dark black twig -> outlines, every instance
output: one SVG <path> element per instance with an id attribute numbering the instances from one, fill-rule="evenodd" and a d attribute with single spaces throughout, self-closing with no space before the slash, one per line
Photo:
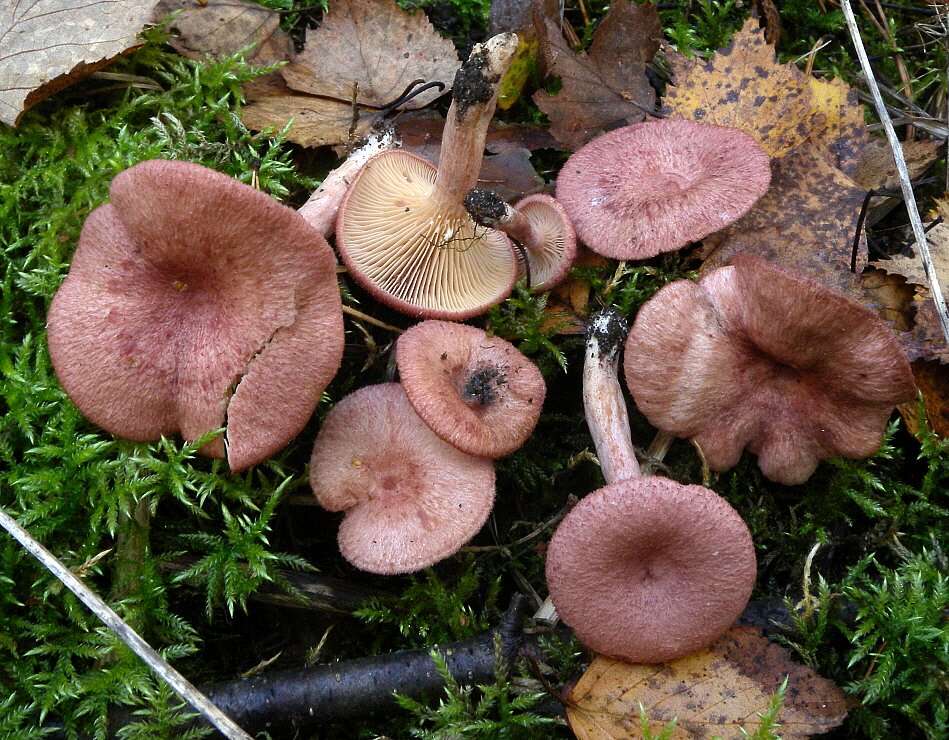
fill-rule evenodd
<path id="1" fill-rule="evenodd" d="M 439 81 L 434 81 L 425 83 L 424 79 L 417 79 L 412 81 L 396 99 L 382 106 L 381 110 L 383 117 L 387 117 L 397 110 L 397 109 L 428 90 L 437 88 L 439 91 L 443 91 L 446 87 L 444 83 Z"/>

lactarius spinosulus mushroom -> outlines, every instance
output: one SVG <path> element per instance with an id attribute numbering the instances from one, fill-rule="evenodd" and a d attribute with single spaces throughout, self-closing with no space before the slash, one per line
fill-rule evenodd
<path id="1" fill-rule="evenodd" d="M 788 485 L 801 484 L 811 476 L 820 460 L 835 456 L 862 458 L 876 453 L 893 408 L 916 397 L 913 376 L 902 347 L 890 328 L 866 307 L 813 281 L 750 255 L 738 255 L 729 266 L 709 271 L 699 282 L 677 281 L 666 286 L 641 308 L 627 340 L 625 370 L 627 384 L 640 410 L 658 429 L 696 441 L 712 470 L 724 471 L 736 464 L 745 448 L 758 456 L 758 465 L 767 478 Z"/>
<path id="2" fill-rule="evenodd" d="M 580 239 L 593 251 L 611 258 L 640 260 L 680 248 L 724 228 L 745 214 L 768 189 L 771 175 L 769 158 L 752 137 L 736 129 L 683 120 L 667 119 L 639 123 L 611 131 L 592 140 L 569 158 L 558 175 L 556 197 L 568 214 Z"/>
<path id="3" fill-rule="evenodd" d="M 338 210 L 349 187 L 362 167 L 374 156 L 397 147 L 399 143 L 394 130 L 390 128 L 372 132 L 362 146 L 352 151 L 342 163 L 328 173 L 320 185 L 298 211 L 322 236 L 327 237 L 334 233 Z"/>
<path id="4" fill-rule="evenodd" d="M 437 435 L 455 447 L 470 454 L 492 458 L 503 457 L 520 448 L 531 434 L 540 416 L 546 393 L 544 379 L 537 367 L 510 343 L 497 337 L 491 337 L 479 328 L 449 322 L 430 320 L 413 326 L 400 336 L 396 349 L 396 358 L 401 382 L 410 401 L 418 414 Z"/>
<path id="5" fill-rule="evenodd" d="M 757 564 L 750 533 L 738 513 L 721 497 L 702 486 L 685 486 L 661 477 L 641 476 L 632 446 L 625 404 L 616 375 L 617 358 L 625 336 L 625 322 L 611 309 L 591 318 L 584 369 L 584 401 L 586 416 L 607 485 L 583 498 L 563 519 L 547 548 L 546 575 L 551 598 L 561 618 L 585 645 L 600 653 L 635 663 L 656 663 L 682 657 L 711 643 L 731 626 L 746 606 L 754 585 Z"/>
<path id="6" fill-rule="evenodd" d="M 317 437 L 310 464 L 310 484 L 320 505 L 329 510 L 347 512 L 338 532 L 339 547 L 344 558 L 361 570 L 386 575 L 418 571 L 453 554 L 481 529 L 493 505 L 495 480 L 493 461 L 461 452 L 438 437 L 415 412 L 400 384 L 393 383 L 364 387 L 340 400 L 328 414 Z"/>
<path id="7" fill-rule="evenodd" d="M 522 272 L 526 273 L 529 287 L 539 291 L 547 290 L 559 284 L 566 276 L 576 256 L 576 234 L 564 208 L 551 196 L 544 194 L 535 194 L 522 199 L 512 207 L 491 191 L 477 188 L 470 191 L 465 197 L 465 206 L 475 222 L 486 227 L 500 230 L 523 247 L 522 261 L 527 261 Z"/>
<path id="8" fill-rule="evenodd" d="M 332 249 L 299 215 L 266 195 L 212 170 L 185 162 L 147 161 L 118 174 L 111 184 L 110 202 L 94 210 L 85 221 L 69 273 L 52 301 L 48 316 L 48 340 L 53 366 L 64 389 L 86 417 L 116 436 L 144 442 L 179 432 L 190 441 L 226 424 L 226 435 L 205 446 L 203 453 L 228 459 L 231 469 L 242 470 L 267 458 L 286 445 L 307 423 L 323 390 L 339 368 L 343 345 L 342 312 Z"/>
<path id="9" fill-rule="evenodd" d="M 397 149 L 377 155 L 363 167 L 345 195 L 337 217 L 336 245 L 352 277 L 378 301 L 411 316 L 459 320 L 477 315 L 503 300 L 512 290 L 518 268 L 511 243 L 502 232 L 476 226 L 463 206 L 464 194 L 476 185 L 489 124 L 495 109 L 498 84 L 517 50 L 517 36 L 503 33 L 476 46 L 455 77 L 452 102 L 446 118 L 438 167 L 415 155 Z"/>

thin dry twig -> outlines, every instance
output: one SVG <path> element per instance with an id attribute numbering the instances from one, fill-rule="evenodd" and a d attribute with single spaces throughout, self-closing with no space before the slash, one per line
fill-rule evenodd
<path id="1" fill-rule="evenodd" d="M 199 712 L 226 737 L 232 740 L 251 740 L 251 736 L 245 732 L 192 684 L 166 661 L 113 610 L 60 561 L 4 511 L 0 508 L 0 525 L 5 529 L 35 558 L 73 593 L 120 639 L 183 699 Z"/>
<path id="2" fill-rule="evenodd" d="M 871 68 L 854 15 L 850 0 L 841 0 L 841 5 L 849 31 L 867 83 L 873 97 L 876 110 L 886 133 L 898 171 L 906 209 L 912 226 L 918 252 L 921 259 L 944 337 L 949 344 L 949 313 L 935 269 L 913 192 L 910 177 L 901 146 Z"/>
<path id="3" fill-rule="evenodd" d="M 368 323 L 383 329 L 396 333 L 402 333 L 404 330 L 375 318 L 370 315 L 344 304 L 342 307 L 343 312 Z"/>

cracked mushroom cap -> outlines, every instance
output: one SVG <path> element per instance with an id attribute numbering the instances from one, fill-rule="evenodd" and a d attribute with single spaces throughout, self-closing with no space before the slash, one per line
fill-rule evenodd
<path id="1" fill-rule="evenodd" d="M 724 228 L 745 214 L 768 189 L 771 175 L 768 157 L 751 136 L 736 129 L 683 120 L 667 119 L 636 124 L 611 131 L 592 140 L 569 158 L 558 176 L 556 195 L 572 220 L 580 239 L 596 253 L 616 259 L 643 259 L 680 248 Z"/>
<path id="2" fill-rule="evenodd" d="M 733 625 L 750 598 L 756 577 L 756 561 L 751 535 L 738 513 L 723 499 L 709 489 L 695 485 L 685 486 L 659 476 L 623 480 L 590 493 L 575 506 L 560 524 L 547 549 L 546 576 L 551 598 L 559 615 L 585 645 L 599 653 L 634 663 L 657 663 L 672 660 L 707 646 Z"/>
<path id="3" fill-rule="evenodd" d="M 117 436 L 143 442 L 179 432 L 190 441 L 226 424 L 225 437 L 214 440 L 201 451 L 220 458 L 226 454 L 232 470 L 241 470 L 264 460 L 286 445 L 307 423 L 323 390 L 339 368 L 343 345 L 343 326 L 334 255 L 327 242 L 294 211 L 229 177 L 192 163 L 149 160 L 118 174 L 110 185 L 110 202 L 94 210 L 87 218 L 68 274 L 52 302 L 47 319 L 49 349 L 58 378 L 71 399 L 90 420 Z"/>
<path id="4" fill-rule="evenodd" d="M 461 203 L 447 204 L 433 197 L 437 168 L 412 153 L 397 150 L 380 153 L 366 164 L 353 181 L 340 207 L 336 231 L 336 243 L 344 263 L 355 280 L 377 300 L 401 312 L 415 317 L 459 320 L 478 315 L 500 302 L 511 292 L 517 275 L 516 259 L 509 239 L 501 232 L 476 226 Z"/>
<path id="5" fill-rule="evenodd" d="M 362 570 L 385 575 L 413 572 L 429 566 L 453 554 L 481 529 L 493 505 L 495 480 L 492 460 L 467 455 L 444 442 L 417 416 L 400 384 L 390 383 L 364 387 L 340 400 L 327 416 L 316 440 L 310 464 L 310 484 L 321 506 L 329 510 L 346 512 L 338 534 L 339 549 L 346 560 Z"/>
<path id="6" fill-rule="evenodd" d="M 837 456 L 860 459 L 876 453 L 894 406 L 915 399 L 913 375 L 901 345 L 887 325 L 865 307 L 815 282 L 750 255 L 739 255 L 730 266 L 711 271 L 697 283 L 681 280 L 666 286 L 641 308 L 628 338 L 625 353 L 625 378 L 637 405 L 653 425 L 675 435 L 695 440 L 712 469 L 721 471 L 736 465 L 744 448 L 757 455 L 759 467 L 767 478 L 789 486 L 805 482 L 822 459 Z"/>
<path id="7" fill-rule="evenodd" d="M 415 410 L 437 435 L 455 447 L 469 454 L 492 458 L 503 457 L 520 448 L 531 434 L 540 416 L 546 392 L 544 380 L 538 368 L 510 343 L 497 337 L 491 337 L 479 328 L 448 322 L 430 320 L 413 326 L 400 337 L 396 349 L 396 358 L 401 382 Z"/>

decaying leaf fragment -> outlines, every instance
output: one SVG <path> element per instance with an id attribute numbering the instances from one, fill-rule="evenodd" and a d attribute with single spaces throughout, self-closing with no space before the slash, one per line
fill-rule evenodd
<path id="1" fill-rule="evenodd" d="M 246 48 L 248 61 L 258 64 L 266 64 L 289 58 L 292 48 L 289 36 L 279 28 L 280 16 L 274 11 L 247 0 L 160 0 L 155 9 L 154 17 L 157 22 L 177 11 L 168 28 L 170 32 L 169 44 L 183 56 L 196 59 L 208 56 L 218 59 Z"/>
<path id="2" fill-rule="evenodd" d="M 671 116 L 690 118 L 702 122 L 737 128 L 753 136 L 771 157 L 781 157 L 798 147 L 823 125 L 821 110 L 812 101 L 813 93 L 809 79 L 794 64 L 777 64 L 774 48 L 765 41 L 763 30 L 759 28 L 757 19 L 749 18 L 725 48 L 720 50 L 707 62 L 699 59 L 690 60 L 680 55 L 671 55 L 674 85 L 669 88 L 664 99 L 663 112 Z"/>
<path id="3" fill-rule="evenodd" d="M 0 5 L 0 121 L 13 126 L 18 123 L 24 111 L 51 95 L 96 71 L 118 55 L 138 45 L 138 34 L 151 17 L 155 1 L 131 0 L 35 0 L 35 2 L 5 2 Z"/>
<path id="4" fill-rule="evenodd" d="M 640 704 L 650 723 L 652 732 L 658 735 L 665 723 L 676 720 L 673 739 L 716 737 L 743 738 L 742 728 L 750 733 L 754 732 L 773 695 L 787 676 L 788 684 L 783 707 L 779 715 L 782 738 L 803 738 L 828 731 L 842 723 L 847 713 L 844 695 L 836 685 L 804 666 L 794 663 L 785 649 L 769 641 L 754 627 L 734 627 L 705 651 L 662 665 L 632 665 L 601 656 L 597 657 L 571 692 L 567 704 L 567 714 L 572 729 L 580 740 L 616 740 L 642 737 L 640 718 Z"/>
<path id="5" fill-rule="evenodd" d="M 743 218 L 722 232 L 716 239 L 718 246 L 708 256 L 703 269 L 725 266 L 735 254 L 742 252 L 760 255 L 781 266 L 808 274 L 828 286 L 864 301 L 858 275 L 850 272 L 851 245 L 865 191 L 832 165 L 819 148 L 808 145 L 772 163 L 772 179 L 770 189 Z M 867 259 L 863 250 L 857 266 L 859 272 Z"/>
<path id="6" fill-rule="evenodd" d="M 538 107 L 551 119 L 551 134 L 569 149 L 577 149 L 598 134 L 613 128 L 642 121 L 655 104 L 655 93 L 645 74 L 646 67 L 658 49 L 662 31 L 656 7 L 621 0 L 612 4 L 609 11 L 594 34 L 589 53 L 575 53 L 566 42 L 556 20 L 549 17 L 537 17 L 542 50 L 549 73 L 561 78 L 562 88 L 555 96 L 541 90 L 532 96 Z"/>
<path id="7" fill-rule="evenodd" d="M 333 0 L 319 28 L 307 33 L 305 49 L 281 72 L 289 87 L 297 91 L 351 101 L 354 82 L 358 84 L 357 102 L 365 106 L 381 107 L 398 97 L 413 80 L 421 79 L 427 82 L 442 81 L 449 90 L 460 63 L 451 41 L 438 35 L 422 11 L 408 13 L 400 9 L 394 0 Z M 405 106 L 409 109 L 421 107 L 444 93 L 434 89 L 421 94 Z"/>

